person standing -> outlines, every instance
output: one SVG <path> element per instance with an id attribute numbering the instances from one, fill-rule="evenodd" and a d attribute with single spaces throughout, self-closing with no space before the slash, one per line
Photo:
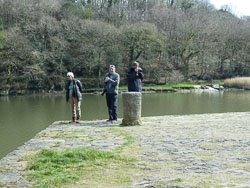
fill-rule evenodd
<path id="1" fill-rule="evenodd" d="M 72 72 L 68 72 L 67 75 L 67 79 L 68 81 L 66 85 L 66 98 L 67 102 L 69 101 L 72 113 L 72 122 L 79 122 L 81 118 L 81 104 L 82 96 L 81 92 L 83 91 L 82 85 L 80 81 L 74 78 L 74 74 Z"/>
<path id="2" fill-rule="evenodd" d="M 109 68 L 109 73 L 106 74 L 104 78 L 104 89 L 106 92 L 106 99 L 108 110 L 109 115 L 109 119 L 106 121 L 113 123 L 117 123 L 118 105 L 118 92 L 120 79 L 120 75 L 117 73 L 114 65 L 110 65 Z"/>
<path id="3" fill-rule="evenodd" d="M 128 69 L 127 73 L 128 89 L 129 92 L 141 92 L 142 90 L 142 81 L 144 77 L 143 72 L 142 74 L 142 70 L 139 66 L 139 63 L 135 61 L 135 62 L 132 63 L 132 66 Z"/>

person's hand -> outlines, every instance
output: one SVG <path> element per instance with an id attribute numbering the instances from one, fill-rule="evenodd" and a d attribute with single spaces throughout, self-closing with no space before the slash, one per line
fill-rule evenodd
<path id="1" fill-rule="evenodd" d="M 106 77 L 105 80 L 105 82 L 108 82 L 110 78 L 108 77 Z"/>

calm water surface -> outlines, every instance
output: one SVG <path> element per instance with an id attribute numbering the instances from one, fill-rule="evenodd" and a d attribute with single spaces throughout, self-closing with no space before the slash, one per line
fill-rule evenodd
<path id="1" fill-rule="evenodd" d="M 60 120 L 71 120 L 71 114 L 68 103 L 66 103 L 64 96 L 18 96 L 16 97 L 0 97 L 0 158 L 1 158 L 19 146 L 52 123 L 52 122 Z M 178 115 L 187 114 L 217 113 L 226 112 L 241 112 L 250 111 L 250 91 L 238 91 L 236 92 L 224 92 L 202 93 L 174 93 L 152 94 L 143 94 L 143 103 L 142 116 Z M 82 112 L 83 120 L 107 119 L 107 109 L 105 99 L 106 98 L 99 95 L 84 95 L 82 103 Z M 119 95 L 119 117 L 122 118 L 122 104 L 121 95 Z"/>

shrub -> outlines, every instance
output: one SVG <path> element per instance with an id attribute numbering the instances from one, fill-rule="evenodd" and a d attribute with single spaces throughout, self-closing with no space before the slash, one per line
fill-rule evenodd
<path id="1" fill-rule="evenodd" d="M 236 78 L 226 79 L 224 82 L 224 86 L 227 87 L 235 88 L 246 89 L 250 89 L 250 77 L 238 77 Z"/>

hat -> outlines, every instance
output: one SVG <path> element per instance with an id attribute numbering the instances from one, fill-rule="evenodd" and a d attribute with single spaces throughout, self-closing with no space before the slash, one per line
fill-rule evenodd
<path id="1" fill-rule="evenodd" d="M 74 78 L 74 74 L 72 72 L 68 72 L 67 75 L 67 77 L 72 76 L 70 77 Z"/>
<path id="2" fill-rule="evenodd" d="M 136 66 L 139 67 L 139 63 L 135 61 L 132 63 L 132 66 Z"/>

